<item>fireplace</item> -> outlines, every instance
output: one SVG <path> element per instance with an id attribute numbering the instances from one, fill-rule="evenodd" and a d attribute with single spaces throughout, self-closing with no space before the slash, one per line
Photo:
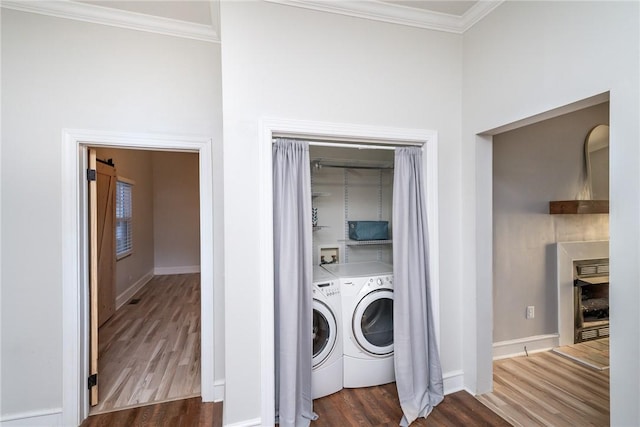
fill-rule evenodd
<path id="1" fill-rule="evenodd" d="M 575 280 L 578 275 L 575 263 L 584 261 L 587 265 L 590 261 L 609 259 L 609 241 L 582 241 L 578 242 L 559 242 L 556 244 L 557 254 L 556 260 L 558 297 L 557 303 L 558 317 L 558 341 L 557 345 L 561 346 L 574 344 L 575 340 L 576 319 L 574 307 L 575 289 Z M 588 273 L 585 269 L 584 273 Z"/>
<path id="2" fill-rule="evenodd" d="M 609 258 L 599 259 L 574 261 L 574 296 L 573 300 L 574 318 L 574 343 L 578 343 L 609 336 Z"/>

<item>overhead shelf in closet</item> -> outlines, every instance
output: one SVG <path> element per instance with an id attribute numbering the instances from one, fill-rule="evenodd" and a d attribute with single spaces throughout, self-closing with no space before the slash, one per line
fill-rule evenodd
<path id="1" fill-rule="evenodd" d="M 392 244 L 392 240 L 352 240 L 346 239 L 348 240 L 339 240 L 339 242 L 341 242 L 348 246 L 361 246 L 382 245 L 387 245 Z"/>

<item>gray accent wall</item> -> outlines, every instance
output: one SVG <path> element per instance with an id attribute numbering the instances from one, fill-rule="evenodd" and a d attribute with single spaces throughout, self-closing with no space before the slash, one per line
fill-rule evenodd
<path id="1" fill-rule="evenodd" d="M 494 343 L 521 338 L 557 333 L 558 321 L 555 242 L 598 240 L 609 240 L 609 214 L 569 215 L 549 215 L 549 201 L 578 199 L 583 192 L 585 183 L 584 162 L 584 141 L 589 131 L 597 124 L 609 124 L 609 104 L 608 102 L 497 135 L 493 139 L 494 285 L 493 289 L 494 317 Z M 535 318 L 526 320 L 526 306 L 535 306 Z"/>

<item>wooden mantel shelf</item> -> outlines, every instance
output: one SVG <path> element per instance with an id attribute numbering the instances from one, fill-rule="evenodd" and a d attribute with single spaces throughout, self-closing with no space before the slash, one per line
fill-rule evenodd
<path id="1" fill-rule="evenodd" d="M 553 201 L 549 202 L 549 214 L 609 214 L 609 200 L 569 200 L 567 201 Z"/>

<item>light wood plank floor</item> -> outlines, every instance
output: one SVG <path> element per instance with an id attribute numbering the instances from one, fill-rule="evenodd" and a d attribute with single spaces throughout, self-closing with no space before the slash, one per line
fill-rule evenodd
<path id="1" fill-rule="evenodd" d="M 123 305 L 99 330 L 99 404 L 89 412 L 95 414 L 153 403 L 200 396 L 200 274 L 155 276 L 131 301 L 138 299 L 139 303 Z"/>
<path id="2" fill-rule="evenodd" d="M 494 361 L 494 391 L 489 393 L 476 397 L 483 403 L 515 426 L 609 426 L 609 371 L 591 369 L 550 351 L 514 358 Z"/>
<path id="3" fill-rule="evenodd" d="M 586 366 L 599 370 L 609 369 L 609 338 L 603 338 L 601 339 L 588 341 L 576 344 L 568 345 L 555 348 L 552 351 L 571 359 Z"/>

